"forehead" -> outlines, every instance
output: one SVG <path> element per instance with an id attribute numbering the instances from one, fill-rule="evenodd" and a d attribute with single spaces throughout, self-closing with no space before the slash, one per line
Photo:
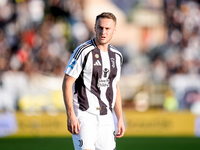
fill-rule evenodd
<path id="1" fill-rule="evenodd" d="M 115 22 L 111 19 L 107 18 L 99 18 L 96 23 L 96 25 L 101 26 L 115 26 Z"/>

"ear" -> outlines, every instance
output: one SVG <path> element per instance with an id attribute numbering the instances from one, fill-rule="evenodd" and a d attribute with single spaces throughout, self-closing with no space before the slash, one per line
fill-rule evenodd
<path id="1" fill-rule="evenodd" d="M 114 35 L 117 29 L 116 26 L 114 29 L 114 33 L 113 33 Z"/>
<path id="2" fill-rule="evenodd" d="M 95 23 L 94 30 L 96 33 L 96 25 Z"/>

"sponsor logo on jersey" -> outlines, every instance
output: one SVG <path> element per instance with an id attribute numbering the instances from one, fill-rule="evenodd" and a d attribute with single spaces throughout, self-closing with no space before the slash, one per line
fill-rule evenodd
<path id="1" fill-rule="evenodd" d="M 96 85 L 100 88 L 101 87 L 109 87 L 110 85 L 109 86 L 110 82 L 110 81 L 111 80 L 107 79 L 109 75 L 109 71 L 110 73 L 109 69 L 105 68 L 103 70 L 103 76 L 102 77 L 104 78 L 99 78 L 98 81 L 98 85 Z"/>
<path id="2" fill-rule="evenodd" d="M 101 66 L 101 64 L 99 60 L 97 60 L 94 64 L 94 66 Z"/>
<path id="3" fill-rule="evenodd" d="M 101 87 L 109 87 L 109 84 L 110 80 L 108 79 L 98 79 L 98 84 L 96 85 L 100 88 Z"/>
<path id="4" fill-rule="evenodd" d="M 74 60 L 69 66 L 69 68 L 73 69 L 76 63 L 76 60 Z"/>

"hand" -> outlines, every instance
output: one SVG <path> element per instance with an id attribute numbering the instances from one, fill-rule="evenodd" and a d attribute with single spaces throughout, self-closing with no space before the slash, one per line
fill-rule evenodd
<path id="1" fill-rule="evenodd" d="M 67 124 L 68 127 L 68 131 L 73 134 L 78 134 L 80 130 L 80 127 L 79 122 L 76 116 L 75 115 L 72 117 L 68 117 Z"/>
<path id="2" fill-rule="evenodd" d="M 124 135 L 125 129 L 124 123 L 123 120 L 119 120 L 117 124 L 118 130 L 117 134 L 115 136 L 116 138 L 120 138 Z"/>

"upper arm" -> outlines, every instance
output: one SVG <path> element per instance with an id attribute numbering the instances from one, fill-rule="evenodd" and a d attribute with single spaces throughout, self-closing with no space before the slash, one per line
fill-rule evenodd
<path id="1" fill-rule="evenodd" d="M 68 85 L 68 87 L 72 87 L 72 86 L 74 83 L 76 79 L 76 78 L 73 77 L 68 75 L 69 74 L 65 74 L 63 81 L 63 86 L 62 84 L 63 89 L 67 87 Z"/>

